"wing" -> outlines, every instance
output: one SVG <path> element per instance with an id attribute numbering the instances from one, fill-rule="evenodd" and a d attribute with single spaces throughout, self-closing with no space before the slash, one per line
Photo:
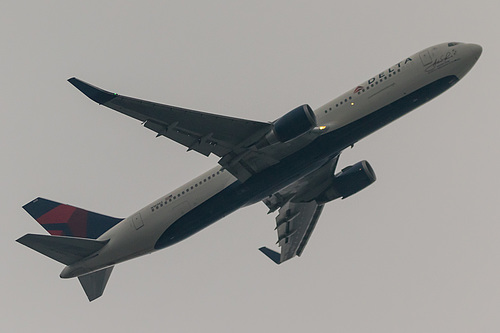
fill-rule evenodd
<path id="1" fill-rule="evenodd" d="M 101 89 L 75 78 L 67 80 L 88 97 L 98 103 L 143 122 L 145 127 L 156 132 L 160 136 L 165 136 L 185 146 L 190 150 L 194 150 L 206 156 L 213 154 L 222 157 L 230 153 L 241 155 L 247 146 L 263 136 L 271 129 L 272 124 L 218 115 L 171 106 L 118 95 Z"/>
<path id="2" fill-rule="evenodd" d="M 330 184 L 326 179 L 331 179 L 330 175 L 334 173 L 338 160 L 338 155 L 317 170 L 262 201 L 270 208 L 269 214 L 279 208 L 279 213 L 276 219 L 276 228 L 278 236 L 277 244 L 281 247 L 281 254 L 265 247 L 258 249 L 272 260 L 279 264 L 294 257 L 301 255 L 316 225 L 324 206 L 315 200 Z"/>
<path id="3" fill-rule="evenodd" d="M 278 217 L 276 219 L 276 228 L 278 235 L 278 240 L 277 244 L 281 247 L 281 253 L 279 254 L 270 249 L 263 247 L 258 249 L 278 264 L 297 256 L 301 255 L 311 235 L 323 209 L 323 205 L 319 205 L 314 201 L 306 203 L 293 203 L 289 202 L 280 209 Z"/>

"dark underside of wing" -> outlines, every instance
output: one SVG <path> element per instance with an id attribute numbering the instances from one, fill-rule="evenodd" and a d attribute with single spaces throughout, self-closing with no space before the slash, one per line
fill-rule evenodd
<path id="1" fill-rule="evenodd" d="M 160 136 L 165 136 L 185 146 L 190 150 L 196 151 L 206 156 L 212 153 L 220 157 L 224 156 L 232 152 L 241 153 L 245 147 L 261 137 L 271 129 L 272 124 L 218 115 L 151 102 L 120 95 L 106 91 L 75 78 L 67 80 L 88 97 L 94 101 L 105 106 L 143 122 L 144 126 L 154 131 Z"/>
<path id="2" fill-rule="evenodd" d="M 281 254 L 264 247 L 259 249 L 275 262 L 279 264 L 296 256 L 300 256 L 308 242 L 323 210 L 324 204 L 318 203 L 317 199 L 321 193 L 329 184 L 326 180 L 330 174 L 334 173 L 338 160 L 338 155 L 317 170 L 267 198 L 263 202 L 267 205 L 271 213 L 279 208 L 279 213 L 276 219 L 276 228 L 278 239 L 277 243 L 281 249 Z"/>

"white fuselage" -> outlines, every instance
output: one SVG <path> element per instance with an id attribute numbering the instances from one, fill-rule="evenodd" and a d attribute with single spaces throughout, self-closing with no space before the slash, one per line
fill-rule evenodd
<path id="1" fill-rule="evenodd" d="M 345 140 L 338 140 L 339 146 L 332 145 L 330 150 L 320 151 L 317 155 L 329 156 L 336 153 L 405 113 L 396 113 L 403 103 L 408 112 L 445 90 L 433 94 L 431 90 L 442 84 L 449 84 L 446 89 L 464 76 L 476 62 L 481 52 L 479 46 L 471 44 L 444 43 L 423 50 L 401 61 L 326 104 L 314 110 L 320 132 L 310 133 L 303 135 L 301 143 L 294 146 L 293 140 L 282 149 L 288 155 L 307 156 L 307 150 L 319 149 L 314 144 L 317 137 L 345 133 Z M 288 177 L 282 177 L 277 184 L 268 183 L 269 192 L 261 185 L 247 186 L 239 181 L 230 173 L 217 166 L 148 205 L 122 221 L 99 237 L 98 240 L 110 240 L 98 253 L 65 268 L 61 274 L 63 278 L 74 277 L 104 268 L 154 251 L 170 245 L 198 231 L 242 206 L 254 203 L 300 177 L 296 172 Z M 165 233 L 176 223 L 184 223 L 181 218 L 192 220 L 198 218 L 204 221 L 176 239 L 174 235 L 170 237 Z M 210 205 L 221 201 L 227 210 L 219 204 L 214 208 L 213 217 L 209 216 L 212 212 Z M 387 113 L 383 118 L 375 118 L 376 113 L 382 110 Z M 380 123 L 365 125 L 363 120 Z M 359 128 L 360 133 L 350 133 Z"/>

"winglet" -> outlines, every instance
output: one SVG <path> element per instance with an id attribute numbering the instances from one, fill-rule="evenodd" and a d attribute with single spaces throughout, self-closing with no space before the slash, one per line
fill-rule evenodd
<path id="1" fill-rule="evenodd" d="M 280 260 L 280 253 L 277 252 L 270 249 L 266 247 L 262 247 L 258 249 L 274 262 L 279 265 L 281 263 Z"/>
<path id="2" fill-rule="evenodd" d="M 118 95 L 101 89 L 89 84 L 74 77 L 67 80 L 69 82 L 84 94 L 91 99 L 99 104 L 104 104 L 108 102 Z"/>

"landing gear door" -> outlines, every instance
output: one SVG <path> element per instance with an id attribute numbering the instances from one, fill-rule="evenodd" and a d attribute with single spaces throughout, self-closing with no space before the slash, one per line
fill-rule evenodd
<path id="1" fill-rule="evenodd" d="M 432 63 L 432 59 L 429 51 L 427 50 L 420 53 L 420 58 L 424 66 L 426 66 Z"/>
<path id="2" fill-rule="evenodd" d="M 139 212 L 132 217 L 132 221 L 135 228 L 137 230 L 143 227 L 144 225 L 142 218 Z"/>

